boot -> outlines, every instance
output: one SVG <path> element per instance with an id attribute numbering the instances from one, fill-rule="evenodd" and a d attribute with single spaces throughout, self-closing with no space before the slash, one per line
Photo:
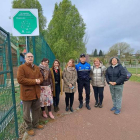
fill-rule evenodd
<path id="1" fill-rule="evenodd" d="M 57 108 L 58 107 L 54 106 L 54 112 L 57 112 Z"/>
<path id="2" fill-rule="evenodd" d="M 58 106 L 56 106 L 58 112 L 60 110 Z"/>
<path id="3" fill-rule="evenodd" d="M 35 135 L 35 133 L 33 129 L 26 131 L 28 135 L 33 136 Z"/>
<path id="4" fill-rule="evenodd" d="M 83 106 L 83 102 L 80 102 L 79 108 L 81 109 Z"/>
<path id="5" fill-rule="evenodd" d="M 48 117 L 45 111 L 41 112 L 44 114 L 41 115 L 45 118 L 47 118 Z"/>
<path id="6" fill-rule="evenodd" d="M 91 110 L 91 106 L 90 108 L 89 104 L 86 104 L 86 108 L 89 110 Z"/>
<path id="7" fill-rule="evenodd" d="M 70 111 L 73 112 L 74 111 L 72 107 L 70 107 Z"/>
<path id="8" fill-rule="evenodd" d="M 68 111 L 69 109 L 68 105 L 65 110 Z"/>

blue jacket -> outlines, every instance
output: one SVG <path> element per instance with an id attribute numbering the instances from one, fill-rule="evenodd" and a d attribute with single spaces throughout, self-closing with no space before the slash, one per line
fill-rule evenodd
<path id="1" fill-rule="evenodd" d="M 78 80 L 84 80 L 89 81 L 90 79 L 90 71 L 91 67 L 90 69 L 90 64 L 86 62 L 85 63 L 81 63 L 81 62 L 77 64 L 76 67 L 77 72 L 78 76 Z"/>

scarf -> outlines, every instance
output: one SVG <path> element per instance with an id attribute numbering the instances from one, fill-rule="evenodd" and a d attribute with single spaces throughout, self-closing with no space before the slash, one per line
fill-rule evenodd
<path id="1" fill-rule="evenodd" d="M 47 80 L 49 75 L 49 66 L 45 66 L 41 64 L 38 66 L 44 71 L 44 75 L 43 75 L 45 80 Z"/>
<path id="2" fill-rule="evenodd" d="M 58 67 L 54 67 L 55 74 L 56 73 L 58 73 Z"/>
<path id="3" fill-rule="evenodd" d="M 117 63 L 116 65 L 112 65 L 113 68 L 117 66 L 119 64 Z"/>
<path id="4" fill-rule="evenodd" d="M 73 67 L 69 67 L 68 65 L 67 70 L 67 71 L 71 73 L 76 69 Z"/>

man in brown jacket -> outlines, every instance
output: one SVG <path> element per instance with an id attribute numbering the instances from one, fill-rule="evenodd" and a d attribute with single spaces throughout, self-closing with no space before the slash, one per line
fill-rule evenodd
<path id="1" fill-rule="evenodd" d="M 25 55 L 25 59 L 26 63 L 22 65 L 19 66 L 17 73 L 17 78 L 18 82 L 20 85 L 20 98 L 23 102 L 23 117 L 26 124 L 27 125 L 26 130 L 29 135 L 33 135 L 35 134 L 33 128 L 42 129 L 43 129 L 43 126 L 41 125 L 39 125 L 39 121 L 40 103 L 40 84 L 43 80 L 42 73 L 41 75 L 39 67 L 33 64 L 33 59 L 34 61 L 33 55 L 32 53 L 28 53 Z M 30 110 L 32 114 L 32 118 L 31 120 L 30 114 Z"/>

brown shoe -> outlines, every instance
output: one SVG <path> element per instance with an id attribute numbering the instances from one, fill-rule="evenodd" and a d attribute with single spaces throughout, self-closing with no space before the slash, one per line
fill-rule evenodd
<path id="1" fill-rule="evenodd" d="M 43 125 L 39 125 L 33 128 L 40 129 L 40 130 L 45 128 L 44 127 Z"/>
<path id="2" fill-rule="evenodd" d="M 36 135 L 35 134 L 34 130 L 30 129 L 32 130 L 28 130 L 27 133 L 28 135 L 32 136 Z"/>

